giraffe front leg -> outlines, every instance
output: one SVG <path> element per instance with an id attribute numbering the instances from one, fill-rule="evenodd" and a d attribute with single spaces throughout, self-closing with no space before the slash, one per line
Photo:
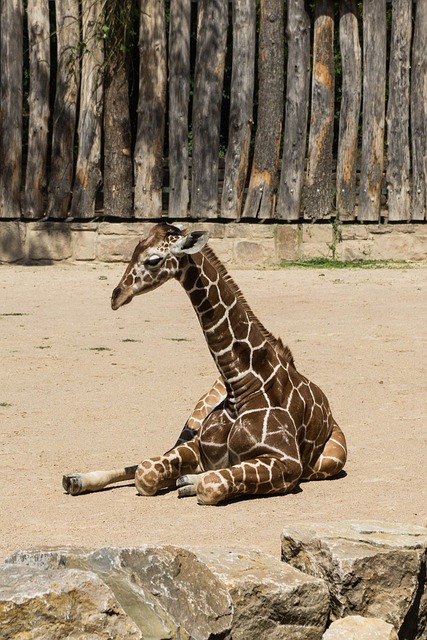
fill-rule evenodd
<path id="1" fill-rule="evenodd" d="M 104 470 L 81 473 L 74 472 L 63 475 L 62 484 L 65 491 L 69 494 L 75 496 L 84 493 L 98 491 L 113 483 L 134 479 L 137 465 L 111 470 Z"/>
<path id="2" fill-rule="evenodd" d="M 184 473 L 194 473 L 200 470 L 200 456 L 197 442 L 191 441 L 178 446 L 162 456 L 148 459 L 144 461 L 138 466 L 135 476 L 135 485 L 139 493 L 144 496 L 153 496 L 160 490 L 174 485 L 176 480 Z"/>
<path id="3" fill-rule="evenodd" d="M 179 496 L 196 494 L 198 503 L 204 505 L 215 505 L 220 502 L 240 494 L 262 495 L 275 494 L 285 494 L 290 492 L 298 483 L 301 473 L 301 466 L 299 460 L 289 460 L 283 461 L 273 457 L 265 456 L 246 461 L 225 469 L 209 471 L 196 476 L 189 476 L 181 478 L 179 482 L 181 487 Z M 187 478 L 189 489 L 185 486 Z"/>

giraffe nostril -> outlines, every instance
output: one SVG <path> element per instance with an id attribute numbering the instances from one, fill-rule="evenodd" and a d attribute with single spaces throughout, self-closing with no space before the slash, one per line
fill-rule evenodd
<path id="1" fill-rule="evenodd" d="M 117 287 L 113 290 L 112 295 L 112 300 L 116 300 L 120 294 L 121 290 L 120 287 Z"/>

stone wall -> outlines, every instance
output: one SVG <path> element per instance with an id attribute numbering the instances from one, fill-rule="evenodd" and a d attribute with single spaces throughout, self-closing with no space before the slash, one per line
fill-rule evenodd
<path id="1" fill-rule="evenodd" d="M 318 257 L 335 257 L 340 260 L 389 260 L 422 261 L 427 260 L 427 225 L 422 223 L 400 224 L 338 224 L 329 222 L 310 224 L 261 223 L 231 222 L 188 223 L 188 228 L 203 228 L 210 232 L 212 246 L 222 261 L 229 266 L 242 268 L 275 266 L 284 261 L 305 260 Z M 39 222 L 1 221 L 0 226 L 0 262 L 53 262 L 67 260 L 78 261 L 127 262 L 138 240 L 146 235 L 152 222 Z"/>
<path id="2" fill-rule="evenodd" d="M 427 587 L 426 576 L 427 528 L 393 523 L 392 522 L 291 523 L 283 530 L 281 560 L 255 550 L 218 547 L 178 547 L 167 545 L 120 548 L 114 547 L 91 550 L 70 547 L 19 550 L 0 565 L 0 638 L 32 639 L 113 640 L 313 640 L 427 640 Z"/>

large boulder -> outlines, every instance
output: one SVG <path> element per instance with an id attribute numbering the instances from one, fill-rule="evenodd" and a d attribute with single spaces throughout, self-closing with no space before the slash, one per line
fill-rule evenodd
<path id="1" fill-rule="evenodd" d="M 143 633 L 143 637 L 160 638 L 183 638 L 198 640 L 219 638 L 241 640 L 250 638 L 292 640 L 320 640 L 326 627 L 329 609 L 329 593 L 324 581 L 308 576 L 270 556 L 249 550 L 228 550 L 220 548 L 181 548 L 169 546 L 146 546 L 135 548 L 106 548 L 88 552 L 76 549 L 21 551 L 8 558 L 7 564 L 17 564 L 65 572 L 74 569 L 90 571 L 109 586 L 123 609 Z"/>
<path id="2" fill-rule="evenodd" d="M 142 640 L 143 636 L 139 628 L 124 611 L 107 585 L 94 574 L 86 571 L 53 569 L 45 570 L 25 566 L 3 565 L 0 571 L 0 639 L 26 640 L 30 638 L 34 640 L 89 640 Z"/>
<path id="3" fill-rule="evenodd" d="M 355 614 L 382 619 L 395 627 L 401 640 L 427 639 L 426 617 L 427 613 L 426 576 L 427 529 L 423 527 L 374 522 L 340 522 L 332 523 L 293 524 L 282 532 L 282 559 L 305 573 L 323 579 L 328 583 L 331 597 L 331 620 Z"/>

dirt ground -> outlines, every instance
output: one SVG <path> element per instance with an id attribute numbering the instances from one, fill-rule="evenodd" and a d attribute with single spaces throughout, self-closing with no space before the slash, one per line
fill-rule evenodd
<path id="1" fill-rule="evenodd" d="M 329 397 L 335 416 L 348 438 L 349 454 L 345 477 L 331 481 L 304 483 L 299 491 L 287 496 L 240 500 L 216 507 L 200 507 L 194 498 L 179 499 L 174 491 L 152 498 L 139 497 L 131 484 L 74 498 L 64 493 L 61 483 L 62 473 L 134 464 L 171 447 L 197 399 L 214 380 L 217 374 L 189 300 L 175 281 L 113 313 L 109 298 L 124 269 L 124 265 L 62 264 L 52 266 L 0 266 L 0 457 L 0 561 L 16 549 L 42 545 L 118 546 L 163 543 L 256 548 L 280 556 L 280 532 L 289 522 L 373 519 L 427 525 L 427 281 L 427 266 L 382 269 L 234 271 L 233 275 L 263 323 L 291 347 L 299 370 L 320 385 Z"/>

